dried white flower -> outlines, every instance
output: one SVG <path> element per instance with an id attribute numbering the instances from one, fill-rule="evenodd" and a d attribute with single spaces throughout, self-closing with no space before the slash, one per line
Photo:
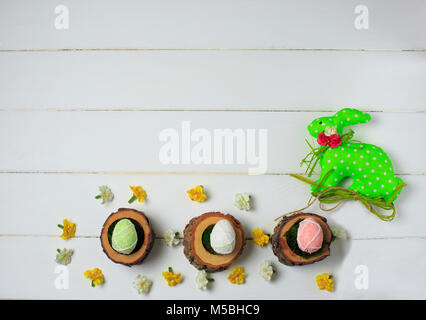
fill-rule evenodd
<path id="1" fill-rule="evenodd" d="M 99 186 L 99 188 L 100 194 L 95 197 L 97 199 L 102 199 L 102 204 L 107 203 L 105 202 L 110 202 L 114 199 L 114 195 L 109 187 L 105 185 L 101 186 Z"/>
<path id="2" fill-rule="evenodd" d="M 208 283 L 213 281 L 215 280 L 207 277 L 208 275 L 205 270 L 202 270 L 198 272 L 196 276 L 196 284 L 198 289 L 205 290 L 208 288 Z"/>
<path id="3" fill-rule="evenodd" d="M 330 226 L 330 228 L 334 237 L 342 239 L 347 240 L 348 238 L 347 232 L 342 228 L 338 226 L 334 225 L 332 226 Z"/>
<path id="4" fill-rule="evenodd" d="M 251 209 L 251 203 L 250 205 L 251 197 L 248 193 L 237 193 L 236 195 L 235 193 L 234 203 L 235 207 L 236 207 L 241 210 L 248 211 Z"/>
<path id="5" fill-rule="evenodd" d="M 174 246 L 180 245 L 179 232 L 176 232 L 170 229 L 166 231 L 166 232 L 164 235 L 164 239 L 167 245 L 171 247 Z"/>
<path id="6" fill-rule="evenodd" d="M 70 263 L 71 263 L 71 258 L 73 254 L 73 249 L 68 249 L 64 248 L 63 250 L 57 249 L 56 259 L 55 260 L 58 264 L 67 265 Z"/>
<path id="7" fill-rule="evenodd" d="M 149 292 L 151 288 L 152 284 L 152 281 L 145 276 L 143 275 L 137 275 L 137 276 L 133 283 L 134 288 L 138 291 L 138 294 L 145 293 L 145 294 Z"/>
<path id="8" fill-rule="evenodd" d="M 270 281 L 275 271 L 270 261 L 265 260 L 261 265 L 260 267 L 260 271 L 259 273 L 261 277 L 268 281 Z"/>

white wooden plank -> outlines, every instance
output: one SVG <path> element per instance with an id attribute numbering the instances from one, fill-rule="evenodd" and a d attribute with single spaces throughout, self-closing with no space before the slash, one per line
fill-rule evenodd
<path id="1" fill-rule="evenodd" d="M 159 152 L 166 142 L 158 140 L 161 131 L 168 128 L 178 130 L 181 147 L 186 138 L 181 134 L 182 121 L 189 121 L 192 129 L 205 128 L 212 137 L 212 147 L 214 143 L 214 129 L 243 129 L 244 134 L 249 129 L 256 129 L 256 155 L 259 151 L 259 129 L 267 129 L 267 155 L 262 153 L 261 157 L 267 165 L 266 171 L 270 173 L 287 173 L 304 172 L 298 165 L 309 149 L 304 140 L 307 135 L 306 127 L 314 119 L 329 113 L 293 112 L 275 113 L 243 112 L 23 112 L 2 112 L 0 119 L 0 145 L 2 145 L 2 156 L 0 160 L 0 170 L 5 171 L 39 170 L 47 171 L 170 172 L 236 172 L 247 173 L 249 168 L 261 167 L 260 160 L 250 164 L 246 159 L 245 164 L 238 164 L 236 160 L 236 142 L 234 146 L 235 160 L 229 164 L 222 162 L 218 164 L 184 164 L 181 154 L 179 164 L 165 164 L 159 160 Z M 426 113 L 373 113 L 372 122 L 354 127 L 356 134 L 354 138 L 363 142 L 376 144 L 388 153 L 398 173 L 426 173 L 425 148 L 415 146 L 411 143 L 426 135 Z"/>
<path id="2" fill-rule="evenodd" d="M 145 212 L 149 217 L 158 236 L 162 237 L 169 228 L 174 229 L 182 234 L 186 225 L 191 218 L 210 211 L 219 211 L 232 214 L 241 221 L 247 236 L 251 238 L 251 229 L 260 228 L 271 234 L 276 224 L 274 219 L 284 213 L 304 207 L 309 197 L 309 187 L 295 179 L 288 176 L 242 176 L 220 175 L 111 175 L 95 174 L 91 175 L 69 174 L 2 174 L 0 181 L 0 222 L 0 235 L 39 235 L 60 236 L 61 230 L 56 226 L 66 217 L 77 224 L 77 236 L 99 236 L 102 226 L 108 215 L 121 207 L 131 207 Z M 329 219 L 329 224 L 343 227 L 352 239 L 378 238 L 426 237 L 425 225 L 426 217 L 423 210 L 419 209 L 419 202 L 426 188 L 426 176 L 402 176 L 408 185 L 396 203 L 398 214 L 393 222 L 383 222 L 369 212 L 358 203 L 348 202 L 336 211 L 330 213 L 322 212 L 316 204 L 306 211 L 321 214 Z M 247 213 L 239 210 L 233 206 L 234 194 L 239 192 L 249 192 L 253 198 L 253 209 Z M 136 202 L 130 205 L 126 202 L 132 196 L 128 185 L 140 184 L 147 191 L 148 197 L 147 201 L 141 204 Z M 208 194 L 208 200 L 203 203 L 191 202 L 185 191 L 201 183 Z M 109 185 L 115 195 L 114 202 L 104 205 L 94 198 L 98 193 L 98 185 Z"/>
<path id="3" fill-rule="evenodd" d="M 332 244 L 332 254 L 329 258 L 309 266 L 299 267 L 288 267 L 278 263 L 270 247 L 260 248 L 250 242 L 236 264 L 244 266 L 247 273 L 246 284 L 238 286 L 230 284 L 226 278 L 230 271 L 213 274 L 215 280 L 211 290 L 202 292 L 195 287 L 196 269 L 190 265 L 184 256 L 181 248 L 170 248 L 165 246 L 162 241 L 156 241 L 152 253 L 142 265 L 130 268 L 112 263 L 102 252 L 98 239 L 75 239 L 66 243 L 62 240 L 45 238 L 0 238 L 0 251 L 3 261 L 0 265 L 0 298 L 61 299 L 211 299 L 286 299 L 426 299 L 425 290 L 418 284 L 426 281 L 424 270 L 426 263 L 425 256 L 420 254 L 426 249 L 426 240 L 422 239 L 388 240 L 338 241 Z M 65 246 L 75 250 L 73 260 L 69 267 L 69 290 L 55 290 L 54 282 L 56 278 L 54 257 L 56 248 Z M 152 292 L 145 296 L 138 296 L 131 284 L 137 274 L 145 274 L 153 280 Z M 334 275 L 336 284 L 334 293 L 317 290 L 314 276 L 327 271 Z M 266 282 L 258 275 L 259 264 L 265 259 L 273 260 L 278 270 L 278 276 L 274 281 Z M 90 288 L 90 281 L 83 276 L 83 272 L 94 267 L 102 268 L 106 281 L 102 287 Z M 183 282 L 176 287 L 168 288 L 160 273 L 170 266 L 183 275 Z M 359 265 L 368 266 L 369 290 L 360 290 L 355 288 L 355 268 Z M 24 250 L 26 259 L 30 264 L 22 262 Z M 398 263 L 394 263 L 397 256 Z"/>
<path id="4" fill-rule="evenodd" d="M 240 51 L 236 52 L 222 51 L 153 51 L 137 52 L 133 51 L 83 52 L 78 52 L 0 53 L 0 85 L 2 92 L 0 99 L 0 109 L 108 109 L 190 109 L 308 110 L 335 110 L 343 106 L 357 106 L 369 110 L 390 110 L 426 111 L 426 97 L 424 87 L 426 80 L 426 52 L 398 52 L 276 51 Z"/>
<path id="5" fill-rule="evenodd" d="M 182 0 L 178 3 L 172 0 L 152 1 L 140 1 L 128 0 L 119 2 L 100 0 L 87 2 L 83 0 L 45 1 L 41 4 L 28 0 L 7 0 L 0 3 L 0 31 L 1 49 L 80 48 L 277 48 L 404 49 L 425 49 L 424 35 L 426 24 L 424 17 L 426 10 L 425 1 L 417 0 L 366 0 L 361 3 L 354 0 L 345 1 L 329 0 L 318 2 L 313 0 L 293 1 L 268 0 L 260 2 L 255 0 L 209 1 Z M 54 11 L 57 5 L 66 5 L 69 11 L 69 30 L 56 30 L 54 22 L 57 15 Z M 369 13 L 369 30 L 357 30 L 354 25 L 356 17 L 355 8 L 361 4 L 367 6 Z"/>

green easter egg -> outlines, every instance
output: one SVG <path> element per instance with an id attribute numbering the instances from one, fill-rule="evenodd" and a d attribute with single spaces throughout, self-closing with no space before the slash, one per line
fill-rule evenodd
<path id="1" fill-rule="evenodd" d="M 112 247 L 118 252 L 124 254 L 129 254 L 133 251 L 136 246 L 138 239 L 137 233 L 134 224 L 128 219 L 120 219 L 116 224 L 113 230 L 111 242 L 112 242 Z"/>

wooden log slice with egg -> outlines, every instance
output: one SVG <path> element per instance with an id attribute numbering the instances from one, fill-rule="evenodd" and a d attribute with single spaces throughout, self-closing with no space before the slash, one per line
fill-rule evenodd
<path id="1" fill-rule="evenodd" d="M 315 214 L 307 213 L 300 213 L 285 217 L 278 223 L 274 230 L 271 240 L 273 252 L 277 256 L 279 261 L 284 264 L 290 266 L 311 264 L 319 261 L 330 255 L 330 244 L 332 240 L 332 233 L 325 218 Z M 304 252 L 298 247 L 297 240 L 298 225 L 305 219 L 310 218 L 320 225 L 323 233 L 323 240 L 321 248 L 317 251 L 313 253 L 308 253 Z"/>
<path id="2" fill-rule="evenodd" d="M 133 209 L 121 208 L 116 212 L 112 213 L 106 220 L 103 226 L 100 237 L 102 248 L 105 253 L 113 262 L 129 266 L 141 264 L 150 252 L 153 246 L 155 238 L 155 234 L 148 219 L 144 213 Z M 135 227 L 138 237 L 136 245 L 133 251 L 129 254 L 123 254 L 116 251 L 111 244 L 111 237 L 115 224 L 122 219 L 128 219 L 132 221 Z"/>
<path id="3" fill-rule="evenodd" d="M 183 242 L 184 246 L 184 253 L 191 264 L 200 270 L 205 270 L 208 272 L 215 272 L 227 269 L 238 257 L 242 253 L 245 243 L 244 231 L 239 221 L 229 214 L 225 214 L 218 212 L 209 212 L 201 215 L 190 220 L 184 231 L 184 238 Z M 224 219 L 229 222 L 235 232 L 235 246 L 231 253 L 227 254 L 221 254 L 215 253 L 209 245 L 209 233 L 216 223 Z"/>

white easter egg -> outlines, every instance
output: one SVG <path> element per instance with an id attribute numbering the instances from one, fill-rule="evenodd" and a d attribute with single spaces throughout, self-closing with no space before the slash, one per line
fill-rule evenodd
<path id="1" fill-rule="evenodd" d="M 221 254 L 228 254 L 232 253 L 235 247 L 236 235 L 234 229 L 229 221 L 225 219 L 222 219 L 217 222 L 213 228 L 210 237 L 210 243 L 212 248 L 216 253 Z"/>

